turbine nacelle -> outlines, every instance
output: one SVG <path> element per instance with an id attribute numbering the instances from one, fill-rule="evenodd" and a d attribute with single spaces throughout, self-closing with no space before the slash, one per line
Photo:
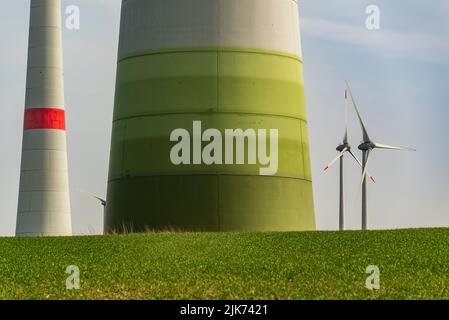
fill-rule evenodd
<path id="1" fill-rule="evenodd" d="M 351 146 L 347 143 L 345 143 L 343 144 L 338 146 L 336 149 L 338 152 L 343 152 L 344 150 L 349 151 L 351 150 Z"/>
<path id="2" fill-rule="evenodd" d="M 370 141 L 366 142 L 364 142 L 359 145 L 358 148 L 359 150 L 364 151 L 368 151 L 373 149 L 377 147 L 376 146 L 375 143 L 374 143 Z"/>

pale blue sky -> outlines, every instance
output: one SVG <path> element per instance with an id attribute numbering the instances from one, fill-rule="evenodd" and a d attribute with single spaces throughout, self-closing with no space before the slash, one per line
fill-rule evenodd
<path id="1" fill-rule="evenodd" d="M 378 184 L 369 186 L 369 223 L 372 228 L 393 228 L 439 226 L 449 226 L 449 170 L 446 164 L 448 158 L 449 112 L 449 7 L 447 0 L 414 1 L 398 0 L 301 0 L 300 4 L 306 93 L 309 120 L 316 212 L 318 228 L 323 230 L 336 229 L 338 225 L 337 168 L 325 175 L 322 170 L 325 164 L 334 157 L 336 146 L 342 138 L 343 112 L 342 95 L 345 79 L 350 80 L 372 139 L 387 143 L 413 146 L 419 150 L 415 154 L 379 150 L 372 158 L 370 171 L 378 180 Z M 73 226 L 77 234 L 99 233 L 102 228 L 102 209 L 97 203 L 78 190 L 85 188 L 104 196 L 106 190 L 107 170 L 114 91 L 116 56 L 118 39 L 120 0 L 63 0 L 63 6 L 79 5 L 81 12 L 81 31 L 64 30 L 65 79 Z M 0 235 L 14 235 L 19 177 L 21 138 L 25 85 L 29 8 L 29 0 L 0 0 L 0 107 L 3 112 L 0 123 Z M 360 225 L 360 214 L 355 197 L 360 175 L 359 169 L 348 160 L 347 165 L 347 226 L 356 230 Z M 371 4 L 378 5 L 381 11 L 381 30 L 370 31 L 365 28 L 365 8 Z M 351 140 L 355 148 L 361 138 L 360 130 L 353 115 L 351 115 Z"/>

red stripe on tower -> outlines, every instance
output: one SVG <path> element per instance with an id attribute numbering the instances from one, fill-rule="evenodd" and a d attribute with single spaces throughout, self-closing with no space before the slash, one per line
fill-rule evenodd
<path id="1" fill-rule="evenodd" d="M 25 110 L 24 123 L 24 130 L 43 129 L 66 130 L 65 113 L 64 109 L 44 108 L 38 108 L 34 109 L 29 109 Z"/>

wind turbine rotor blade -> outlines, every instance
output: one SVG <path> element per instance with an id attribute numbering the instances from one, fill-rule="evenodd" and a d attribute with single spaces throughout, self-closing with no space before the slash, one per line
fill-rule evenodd
<path id="1" fill-rule="evenodd" d="M 407 151 L 416 151 L 416 149 L 411 148 L 407 147 L 397 146 L 389 145 L 378 143 L 374 143 L 375 147 L 375 148 L 382 149 L 392 150 Z"/>
<path id="2" fill-rule="evenodd" d="M 92 197 L 100 201 L 101 202 L 105 202 L 107 201 L 97 196 L 93 195 L 92 196 Z"/>
<path id="3" fill-rule="evenodd" d="M 363 166 L 361 162 L 358 158 L 352 151 L 352 150 L 347 151 L 349 152 L 354 159 L 359 165 L 360 167 L 364 167 Z M 369 172 L 366 174 L 369 175 L 370 179 L 373 183 L 376 183 L 376 181 L 374 177 L 369 174 Z"/>
<path id="4" fill-rule="evenodd" d="M 366 162 L 365 165 L 362 175 L 361 185 L 362 185 L 366 178 L 368 171 L 368 166 L 370 158 L 371 152 L 372 151 L 368 151 L 367 154 Z"/>
<path id="5" fill-rule="evenodd" d="M 360 184 L 357 193 L 356 202 L 356 206 L 358 206 L 361 195 L 363 184 L 366 178 L 368 170 L 368 165 L 370 157 L 371 151 L 367 151 L 365 166 L 365 167 L 362 173 L 361 183 Z M 373 178 L 372 180 L 374 181 Z"/>
<path id="6" fill-rule="evenodd" d="M 346 88 L 345 93 L 345 133 L 343 141 L 344 144 L 348 144 L 348 91 Z"/>
<path id="7" fill-rule="evenodd" d="M 363 136 L 364 142 L 370 141 L 370 139 L 360 113 L 356 102 L 354 96 L 353 96 L 351 88 L 348 81 L 346 81 L 347 87 L 354 107 L 358 118 L 363 132 Z"/>
<path id="8" fill-rule="evenodd" d="M 89 193 L 89 195 L 93 198 L 98 200 L 102 202 L 105 202 L 105 200 L 96 195 L 92 193 Z"/>
<path id="9" fill-rule="evenodd" d="M 349 152 L 351 155 L 360 166 L 360 167 L 364 167 L 363 166 L 361 162 L 358 158 L 352 151 L 351 149 Z"/>
<path id="10" fill-rule="evenodd" d="M 324 169 L 324 171 L 327 171 L 330 167 L 336 163 L 336 161 L 340 159 L 348 149 L 346 147 L 343 151 L 338 154 L 336 158 L 331 161 Z"/>
<path id="11" fill-rule="evenodd" d="M 103 204 L 106 204 L 106 200 L 105 200 L 93 193 L 85 190 L 80 190 L 83 192 L 87 194 L 93 198 L 99 201 Z"/>

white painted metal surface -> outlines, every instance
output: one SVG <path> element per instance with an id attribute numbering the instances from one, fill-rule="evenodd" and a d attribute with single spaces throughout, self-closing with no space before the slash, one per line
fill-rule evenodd
<path id="1" fill-rule="evenodd" d="M 122 21 L 119 51 L 120 58 L 142 51 L 179 48 L 218 47 L 224 47 L 254 49 L 283 52 L 301 57 L 298 6 L 297 0 L 151 0 L 128 0 L 123 2 L 122 11 Z"/>
<path id="2" fill-rule="evenodd" d="M 25 112 L 25 123 L 23 139 L 20 187 L 16 231 L 16 236 L 66 236 L 72 234 L 68 176 L 66 136 L 64 121 L 60 120 L 54 120 L 51 114 L 55 109 L 58 116 L 64 115 L 63 70 L 61 31 L 61 5 L 60 0 L 31 0 L 30 28 Z M 34 111 L 32 116 L 26 113 L 30 111 Z"/>

